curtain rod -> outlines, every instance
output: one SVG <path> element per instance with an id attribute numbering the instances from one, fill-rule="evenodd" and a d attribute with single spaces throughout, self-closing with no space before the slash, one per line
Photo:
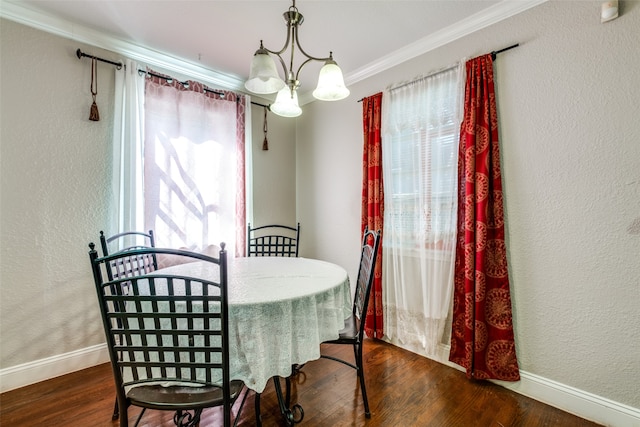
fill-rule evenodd
<path id="1" fill-rule="evenodd" d="M 408 83 L 395 87 L 389 90 L 394 90 L 405 86 L 413 83 L 420 80 L 448 71 L 456 66 L 452 66 L 445 69 L 437 71 L 424 77 L 420 78 Z M 497 55 L 498 54 L 517 47 L 519 46 L 519 42 L 515 44 L 502 49 L 490 52 L 493 60 L 495 60 Z M 356 102 L 361 102 L 365 99 L 363 97 Z"/>
<path id="2" fill-rule="evenodd" d="M 118 70 L 122 68 L 123 64 L 119 62 L 116 62 L 105 59 L 98 57 L 82 52 L 80 48 L 78 48 L 76 52 L 76 56 L 80 59 L 83 57 L 85 57 L 98 60 L 99 61 L 107 63 L 116 66 Z"/>
<path id="3" fill-rule="evenodd" d="M 391 91 L 404 87 L 434 76 L 451 70 L 459 66 L 459 64 L 455 64 L 455 65 L 450 66 L 440 70 L 438 70 L 427 75 L 417 78 L 416 79 L 389 89 Z M 366 98 L 361 98 L 356 102 L 361 102 Z"/>
<path id="4" fill-rule="evenodd" d="M 174 78 L 154 73 L 154 72 L 138 69 L 138 73 L 140 74 L 144 74 L 163 79 L 169 82 L 173 82 Z M 224 97 L 225 93 L 211 89 L 203 85 L 203 90 L 217 95 L 221 97 Z M 184 82 L 177 80 L 178 82 L 184 86 L 188 86 L 188 82 Z"/>
<path id="5" fill-rule="evenodd" d="M 270 105 L 266 105 L 252 101 L 251 100 L 251 104 L 259 106 L 266 108 L 270 111 Z"/>
<path id="6" fill-rule="evenodd" d="M 495 60 L 497 55 L 498 54 L 511 49 L 515 48 L 519 46 L 519 42 L 515 44 L 502 49 L 496 51 L 492 51 L 491 54 L 493 60 Z"/>
<path id="7" fill-rule="evenodd" d="M 95 59 L 99 61 L 111 64 L 117 67 L 117 69 L 121 69 L 124 65 L 121 63 L 112 61 L 92 55 L 82 52 L 79 47 L 76 52 L 77 57 L 80 59 L 84 57 Z M 139 69 L 138 72 L 147 74 L 155 77 L 164 79 L 168 81 L 174 80 L 173 78 L 165 76 Z M 210 89 L 205 86 L 204 90 L 208 92 L 213 93 L 221 97 L 226 95 L 222 92 Z M 185 86 L 189 84 L 187 82 L 177 81 L 181 84 Z M 270 106 L 264 106 L 268 108 Z M 261 105 L 260 103 L 256 105 Z"/>
<path id="8" fill-rule="evenodd" d="M 427 75 L 418 78 L 412 81 L 396 86 L 389 89 L 391 91 L 393 91 L 397 89 L 402 88 L 415 83 L 435 76 L 449 71 L 455 68 L 459 67 L 459 64 L 455 64 L 447 67 L 446 68 L 435 71 Z"/>

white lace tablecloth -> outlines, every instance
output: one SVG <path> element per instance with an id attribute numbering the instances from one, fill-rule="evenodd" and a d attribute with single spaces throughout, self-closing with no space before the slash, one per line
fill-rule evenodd
<path id="1" fill-rule="evenodd" d="M 292 364 L 301 364 L 320 358 L 320 344 L 325 341 L 338 338 L 338 331 L 344 327 L 344 321 L 351 313 L 352 307 L 348 274 L 342 267 L 324 261 L 302 258 L 272 257 L 250 257 L 228 259 L 230 355 L 231 378 L 241 380 L 250 388 L 261 393 L 272 376 L 290 376 Z M 201 262 L 196 262 L 165 268 L 162 272 L 202 278 L 218 278 L 217 265 Z"/>

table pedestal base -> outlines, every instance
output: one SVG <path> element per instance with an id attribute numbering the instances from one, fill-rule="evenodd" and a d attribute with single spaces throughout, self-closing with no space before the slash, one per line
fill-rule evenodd
<path id="1" fill-rule="evenodd" d="M 301 422 L 304 417 L 304 411 L 301 405 L 296 404 L 289 408 L 290 402 L 290 391 L 291 387 L 290 382 L 290 377 L 286 379 L 286 398 L 283 394 L 280 381 L 280 377 L 273 377 L 274 385 L 278 401 L 280 411 L 284 419 L 288 426 L 292 426 Z M 260 411 L 260 395 L 258 392 L 255 399 L 256 423 L 258 427 L 262 427 Z"/>

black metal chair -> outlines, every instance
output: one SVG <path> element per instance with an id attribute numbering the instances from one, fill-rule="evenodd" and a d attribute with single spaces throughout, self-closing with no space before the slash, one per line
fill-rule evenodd
<path id="1" fill-rule="evenodd" d="M 297 223 L 297 227 L 292 227 L 284 225 L 268 225 L 252 228 L 250 222 L 247 227 L 247 256 L 267 256 L 298 257 L 298 252 L 300 229 L 300 223 Z"/>
<path id="2" fill-rule="evenodd" d="M 151 248 L 155 247 L 155 242 L 153 230 L 149 230 L 148 233 L 135 231 L 124 232 L 107 237 L 101 229 L 100 234 L 100 240 L 103 256 L 107 256 L 112 253 L 132 251 L 136 249 Z M 115 259 L 109 263 L 109 267 L 106 272 L 109 280 L 113 280 L 119 278 L 136 276 L 154 271 L 158 269 L 158 264 L 156 254 L 150 254 L 135 255 L 129 254 L 125 257 Z M 119 415 L 118 401 L 116 397 L 115 401 L 112 420 L 118 419 Z"/>
<path id="3" fill-rule="evenodd" d="M 364 318 L 367 312 L 374 275 L 375 268 L 380 240 L 380 231 L 375 232 L 365 229 L 363 240 L 359 269 L 354 298 L 352 315 L 345 322 L 345 327 L 339 333 L 339 339 L 328 341 L 322 344 L 330 344 L 349 345 L 353 346 L 355 360 L 355 364 L 346 361 L 333 356 L 322 354 L 321 357 L 342 363 L 355 369 L 360 382 L 366 418 L 371 418 L 366 390 L 363 363 Z"/>
<path id="4" fill-rule="evenodd" d="M 103 231 L 100 231 L 100 240 L 103 256 L 107 256 L 113 253 L 120 252 L 130 252 L 137 249 L 150 248 L 155 247 L 155 243 L 153 231 L 149 229 L 148 233 L 136 231 L 123 232 L 109 237 L 105 236 Z M 156 253 L 149 254 L 141 254 L 118 258 L 112 261 L 107 272 L 109 280 L 125 277 L 130 277 L 152 272 L 158 269 L 158 263 Z"/>
<path id="5" fill-rule="evenodd" d="M 227 278 L 227 254 L 222 243 L 218 258 L 181 250 L 151 248 L 134 249 L 99 257 L 95 249 L 95 244 L 91 243 L 89 254 L 115 381 L 119 411 L 120 426 L 128 427 L 128 407 L 135 406 L 144 408 L 135 422 L 136 427 L 147 409 L 174 411 L 174 423 L 178 426 L 197 426 L 203 409 L 218 406 L 223 406 L 224 427 L 231 426 L 231 409 L 244 387 L 243 381 L 230 380 L 229 363 L 229 348 Z M 127 277 L 109 278 L 111 265 L 127 257 L 157 256 L 162 254 L 179 256 L 218 265 L 219 277 L 215 280 L 172 275 L 161 271 Z"/>
<path id="6" fill-rule="evenodd" d="M 298 222 L 295 228 L 290 226 L 273 224 L 252 228 L 250 223 L 248 223 L 247 230 L 247 256 L 268 256 L 291 257 L 298 257 L 300 230 L 300 223 Z M 260 414 L 260 393 L 255 395 L 255 407 L 258 424 L 261 427 Z M 291 385 L 289 376 L 286 380 L 286 391 L 285 406 L 289 405 Z M 298 374 L 304 365 L 292 365 L 292 371 L 293 375 Z M 300 417 L 293 421 L 293 417 L 290 421 L 296 423 L 302 421 L 303 413 L 294 415 Z M 274 384 L 279 389 L 280 387 L 279 380 L 274 377 Z M 301 411 L 301 407 L 297 404 L 297 408 Z"/>

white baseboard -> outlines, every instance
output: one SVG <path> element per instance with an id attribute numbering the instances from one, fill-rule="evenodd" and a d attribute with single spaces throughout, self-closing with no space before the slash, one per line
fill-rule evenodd
<path id="1" fill-rule="evenodd" d="M 513 383 L 500 381 L 493 381 L 508 389 L 591 421 L 608 426 L 617 427 L 640 427 L 640 409 L 631 407 L 521 370 L 521 381 Z M 18 388 L 90 367 L 110 361 L 105 343 L 95 346 L 56 356 L 0 370 L 0 393 Z M 428 356 L 414 349 L 407 349 L 459 370 L 463 368 L 448 361 L 448 346 L 441 345 L 438 349 L 437 357 Z"/>
<path id="2" fill-rule="evenodd" d="M 0 393 L 15 389 L 87 368 L 103 363 L 108 362 L 109 358 L 106 344 L 101 344 L 67 353 L 3 369 L 0 370 Z"/>
<path id="3" fill-rule="evenodd" d="M 515 382 L 493 381 L 493 382 L 513 391 L 580 417 L 609 427 L 640 427 L 640 408 L 635 408 L 557 382 L 537 375 L 520 370 L 521 381 Z M 465 369 L 448 360 L 449 350 L 449 345 L 438 345 L 436 356 L 429 356 L 416 349 L 401 347 L 461 371 Z M 395 345 L 399 344 L 391 342 Z"/>
<path id="4" fill-rule="evenodd" d="M 617 427 L 640 427 L 640 409 L 631 407 L 554 381 L 528 372 L 520 371 L 521 381 L 514 383 L 499 381 L 494 382 L 516 392 L 591 421 L 608 426 Z"/>

